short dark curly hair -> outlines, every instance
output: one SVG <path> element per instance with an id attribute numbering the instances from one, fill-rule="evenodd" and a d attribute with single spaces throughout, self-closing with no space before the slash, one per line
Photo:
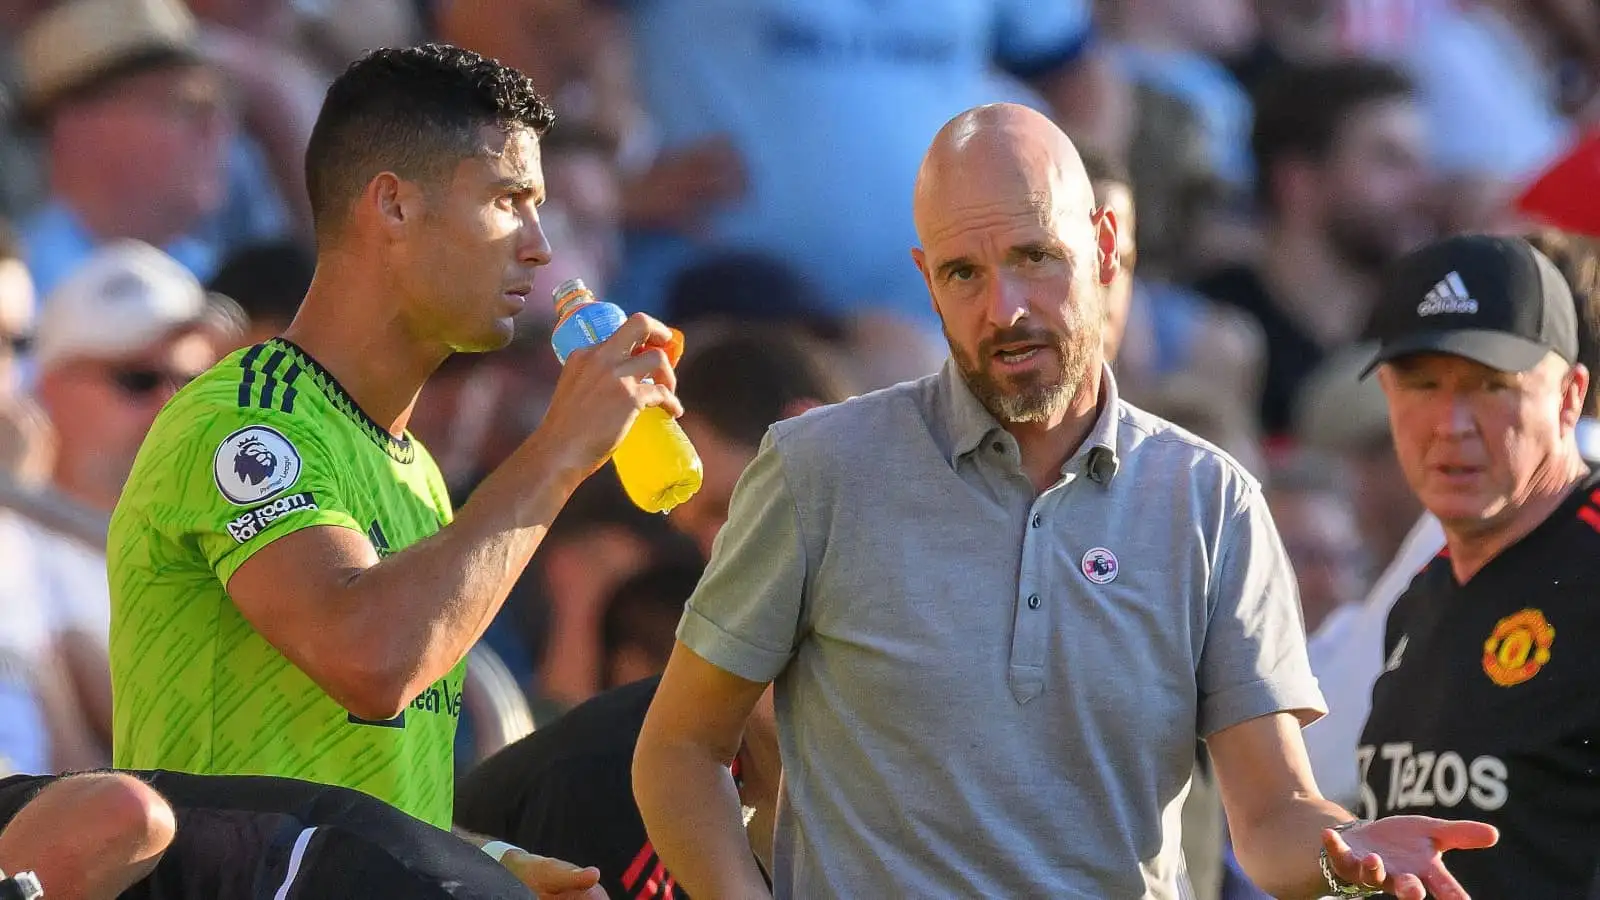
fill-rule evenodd
<path id="1" fill-rule="evenodd" d="M 358 58 L 329 86 L 305 154 L 305 178 L 314 220 L 319 235 L 336 230 L 351 202 L 379 172 L 391 171 L 408 180 L 428 182 L 448 175 L 460 161 L 479 151 L 481 127 L 527 128 L 542 136 L 555 121 L 555 113 L 527 76 L 518 70 L 463 48 L 432 42 L 415 47 L 378 49 Z"/>

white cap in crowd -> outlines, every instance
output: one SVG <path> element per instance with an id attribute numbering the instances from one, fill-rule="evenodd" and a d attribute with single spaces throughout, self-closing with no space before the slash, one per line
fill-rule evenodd
<path id="1" fill-rule="evenodd" d="M 105 244 L 67 277 L 44 300 L 35 333 L 34 358 L 40 371 L 70 359 L 113 359 L 139 353 L 177 329 L 205 322 L 210 314 L 209 298 L 202 284 L 189 270 L 159 249 L 137 240 L 123 239 Z"/>

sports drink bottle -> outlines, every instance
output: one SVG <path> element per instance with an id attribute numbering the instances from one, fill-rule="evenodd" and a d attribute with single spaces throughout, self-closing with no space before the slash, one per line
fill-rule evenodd
<path id="1" fill-rule="evenodd" d="M 643 409 L 611 458 L 626 494 L 635 505 L 648 512 L 667 512 L 695 494 L 701 488 L 703 476 L 701 460 L 691 442 L 673 417 L 659 407 Z M 557 320 L 552 336 L 552 347 L 562 364 L 574 350 L 606 341 L 626 320 L 626 315 L 619 306 L 601 300 L 577 277 L 564 282 L 553 291 Z M 682 335 L 674 330 L 674 344 L 668 348 L 669 359 L 675 365 L 682 349 Z"/>

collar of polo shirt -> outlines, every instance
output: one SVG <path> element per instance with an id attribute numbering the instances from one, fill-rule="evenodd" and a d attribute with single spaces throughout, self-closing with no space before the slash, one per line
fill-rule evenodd
<path id="1" fill-rule="evenodd" d="M 947 360 L 940 374 L 944 384 L 946 424 L 949 450 L 947 461 L 953 468 L 961 458 L 975 452 L 994 432 L 1004 432 L 1004 428 L 972 393 L 953 360 Z M 1119 418 L 1119 395 L 1115 379 L 1109 366 L 1102 365 L 1100 411 L 1082 446 L 1063 464 L 1062 473 L 1067 474 L 1080 465 L 1091 481 L 1107 485 L 1116 474 L 1120 464 L 1116 444 L 1117 426 Z"/>

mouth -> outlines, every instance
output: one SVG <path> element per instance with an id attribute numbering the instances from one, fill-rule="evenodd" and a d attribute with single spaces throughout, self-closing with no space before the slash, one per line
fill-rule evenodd
<path id="1" fill-rule="evenodd" d="M 516 285 L 503 291 L 503 296 L 510 300 L 520 307 L 525 305 L 528 297 L 532 291 L 532 284 L 522 284 Z"/>
<path id="2" fill-rule="evenodd" d="M 1450 480 L 1468 479 L 1481 474 L 1483 470 L 1483 466 L 1460 464 L 1442 464 L 1435 464 L 1432 468 L 1436 473 Z"/>
<path id="3" fill-rule="evenodd" d="M 996 348 L 991 355 L 994 360 L 1007 367 L 1019 366 L 1037 357 L 1050 348 L 1045 344 L 1033 342 L 1025 342 L 1002 345 Z"/>

